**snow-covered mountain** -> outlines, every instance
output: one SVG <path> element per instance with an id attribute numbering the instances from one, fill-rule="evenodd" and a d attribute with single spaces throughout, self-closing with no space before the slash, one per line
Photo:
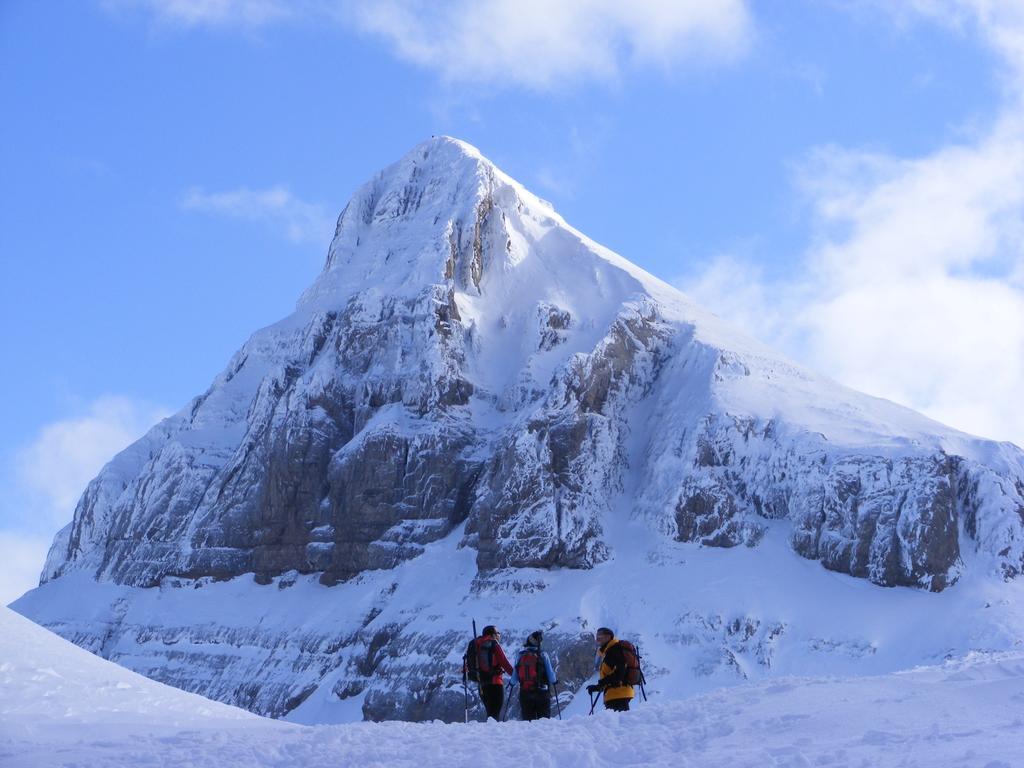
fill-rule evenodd
<path id="1" fill-rule="evenodd" d="M 1024 454 L 1016 447 L 966 436 L 892 403 L 856 393 L 801 368 L 732 329 L 667 285 L 571 228 L 557 213 L 462 142 L 442 136 L 423 143 L 360 189 L 340 216 L 324 271 L 288 318 L 253 335 L 206 392 L 115 458 L 90 485 L 51 550 L 40 586 L 13 607 L 90 650 L 163 681 L 262 713 L 301 720 L 461 718 L 463 696 L 456 664 L 472 618 L 503 625 L 507 636 L 543 626 L 570 693 L 591 674 L 588 629 L 608 623 L 642 640 L 655 689 L 670 695 L 770 672 L 885 671 L 974 649 L 1007 649 L 1024 630 L 1024 613 L 1015 607 L 1024 560 Z"/>

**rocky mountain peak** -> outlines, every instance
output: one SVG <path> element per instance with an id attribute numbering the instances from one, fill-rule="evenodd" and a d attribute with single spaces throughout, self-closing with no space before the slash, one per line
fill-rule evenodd
<path id="1" fill-rule="evenodd" d="M 185 636 L 171 632 L 146 650 L 124 653 L 158 676 L 276 716 L 291 711 L 322 684 L 344 699 L 365 694 L 365 716 L 428 718 L 460 708 L 461 695 L 435 674 L 411 690 L 405 658 L 421 658 L 441 668 L 464 622 L 466 602 L 503 611 L 523 628 L 562 627 L 561 648 L 579 683 L 589 674 L 589 646 L 580 631 L 628 618 L 669 649 L 702 642 L 742 645 L 761 632 L 765 659 L 785 628 L 787 591 L 781 585 L 774 618 L 745 615 L 730 623 L 691 596 L 701 590 L 686 563 L 700 556 L 722 580 L 728 563 L 766 557 L 784 570 L 796 561 L 879 584 L 948 592 L 967 572 L 986 579 L 1014 579 L 1024 568 L 1024 455 L 1017 447 L 969 437 L 892 403 L 857 393 L 795 365 L 696 306 L 679 292 L 571 227 L 556 212 L 461 141 L 440 136 L 422 144 L 360 188 L 340 216 L 325 268 L 289 318 L 253 334 L 207 391 L 115 458 L 88 486 L 69 525 L 54 540 L 43 578 L 48 595 L 65 589 L 111 601 L 100 628 L 82 639 L 110 656 L 130 629 L 131 605 L 177 587 L 177 606 L 213 593 L 212 582 L 231 584 L 217 594 L 247 594 L 230 631 L 212 633 L 249 650 L 237 656 L 261 661 L 232 672 L 196 638 L 193 664 L 208 664 L 214 679 L 179 681 L 179 662 L 158 669 L 149 661 Z M 268 650 L 257 630 L 263 610 L 298 583 L 314 607 L 300 614 L 310 635 Z M 657 608 L 644 601 L 655 584 L 686 584 L 689 590 L 661 590 Z M 273 677 L 278 664 L 302 671 L 302 684 Z M 44 603 L 30 595 L 21 605 L 31 616 Z M 772 572 L 756 572 L 759 589 L 773 580 Z M 247 593 L 252 583 L 275 592 Z"/>
<path id="2" fill-rule="evenodd" d="M 381 171 L 358 190 L 340 215 L 322 277 L 305 295 L 301 303 L 328 301 L 368 286 L 392 295 L 414 293 L 431 284 L 450 283 L 458 290 L 480 293 L 483 274 L 484 238 L 504 239 L 508 254 L 508 236 L 504 232 L 509 214 L 521 213 L 526 204 L 536 205 L 540 202 L 494 166 L 469 144 L 447 136 L 436 136 L 416 146 L 400 160 Z M 488 255 L 501 261 L 501 248 Z"/>

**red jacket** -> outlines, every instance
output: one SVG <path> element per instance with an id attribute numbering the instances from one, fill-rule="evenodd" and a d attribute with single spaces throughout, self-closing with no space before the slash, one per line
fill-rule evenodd
<path id="1" fill-rule="evenodd" d="M 498 642 L 489 636 L 482 636 L 476 639 L 476 646 L 479 654 L 481 645 L 490 640 L 493 644 L 491 650 L 492 674 L 486 675 L 481 672 L 480 679 L 480 684 L 490 684 L 503 685 L 504 682 L 502 673 L 512 674 L 514 670 Z"/>

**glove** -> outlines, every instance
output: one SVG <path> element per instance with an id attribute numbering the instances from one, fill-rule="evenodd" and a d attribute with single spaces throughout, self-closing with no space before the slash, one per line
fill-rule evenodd
<path id="1" fill-rule="evenodd" d="M 587 690 L 588 694 L 592 694 L 601 692 L 604 687 L 598 684 L 593 685 L 588 685 Z"/>

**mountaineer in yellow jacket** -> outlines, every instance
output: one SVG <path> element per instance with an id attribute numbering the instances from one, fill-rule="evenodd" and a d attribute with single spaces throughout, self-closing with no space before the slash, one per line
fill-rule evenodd
<path id="1" fill-rule="evenodd" d="M 634 687 L 629 684 L 630 668 L 628 654 L 609 628 L 601 627 L 596 631 L 595 636 L 600 658 L 599 665 L 599 679 L 597 684 L 588 686 L 588 693 L 603 692 L 605 709 L 628 712 L 630 701 L 634 696 Z M 636 655 L 633 651 L 633 665 L 636 665 Z"/>

